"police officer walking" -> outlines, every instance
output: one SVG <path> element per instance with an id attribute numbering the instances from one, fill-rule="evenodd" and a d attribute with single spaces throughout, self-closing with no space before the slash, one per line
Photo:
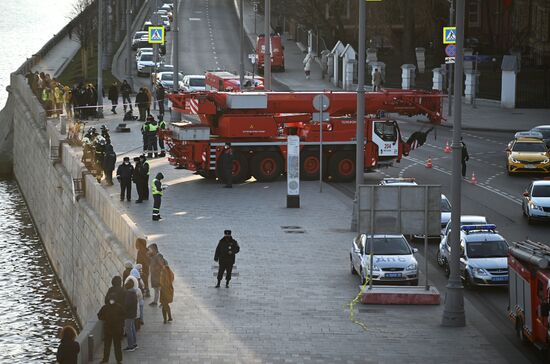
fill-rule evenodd
<path id="1" fill-rule="evenodd" d="M 125 196 L 126 194 L 127 201 L 131 201 L 131 192 L 132 178 L 134 171 L 134 167 L 131 165 L 129 157 L 123 157 L 123 163 L 117 168 L 117 172 L 116 177 L 120 184 L 120 190 L 121 188 L 120 197 L 120 201 L 124 201 Z"/>
<path id="2" fill-rule="evenodd" d="M 215 254 L 214 261 L 219 263 L 219 268 L 217 278 L 217 283 L 216 288 L 220 288 L 220 283 L 223 277 L 224 271 L 226 272 L 226 288 L 228 288 L 234 263 L 235 263 L 235 255 L 240 252 L 240 248 L 236 240 L 232 238 L 231 234 L 231 230 L 224 230 L 224 237 L 220 240 L 216 249 Z"/>
<path id="3" fill-rule="evenodd" d="M 462 173 L 462 177 L 465 177 L 466 175 L 466 163 L 469 159 L 469 156 L 466 145 L 465 144 L 462 140 L 462 137 L 461 140 L 461 145 L 462 149 L 461 153 Z"/>
<path id="4" fill-rule="evenodd" d="M 151 186 L 153 198 L 153 205 L 152 220 L 157 221 L 161 220 L 160 211 L 162 195 L 163 195 L 163 189 L 161 181 L 164 177 L 162 173 L 158 173 L 155 178 L 152 182 Z"/>
<path id="5" fill-rule="evenodd" d="M 220 157 L 220 164 L 219 173 L 221 173 L 221 179 L 225 184 L 224 188 L 232 188 L 232 177 L 233 159 L 233 155 L 230 143 L 226 143 Z"/>

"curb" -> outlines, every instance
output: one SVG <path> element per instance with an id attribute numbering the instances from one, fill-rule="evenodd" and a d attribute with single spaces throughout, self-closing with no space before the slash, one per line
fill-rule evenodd
<path id="1" fill-rule="evenodd" d="M 486 132 L 507 133 L 515 133 L 520 130 L 516 129 L 498 129 L 487 127 L 474 127 L 462 126 L 461 130 L 468 131 L 479 131 Z M 415 120 L 415 123 L 429 125 L 433 126 L 434 125 L 426 121 Z M 438 126 L 444 128 L 449 129 L 453 129 L 453 125 L 445 124 L 441 124 Z"/>

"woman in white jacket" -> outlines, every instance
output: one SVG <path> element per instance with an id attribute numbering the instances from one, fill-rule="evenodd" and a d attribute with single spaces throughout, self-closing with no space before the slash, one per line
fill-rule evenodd
<path id="1" fill-rule="evenodd" d="M 132 280 L 134 284 L 134 288 L 131 289 L 136 292 L 137 298 L 137 305 L 138 319 L 140 324 L 144 324 L 143 317 L 143 313 L 144 301 L 143 294 L 140 288 L 138 280 L 135 276 L 131 275 L 129 275 L 126 279 L 125 284 L 130 280 Z"/>
<path id="2" fill-rule="evenodd" d="M 308 53 L 304 59 L 303 62 L 305 74 L 306 79 L 310 79 L 310 76 L 311 66 L 314 59 L 314 55 L 312 53 Z"/>

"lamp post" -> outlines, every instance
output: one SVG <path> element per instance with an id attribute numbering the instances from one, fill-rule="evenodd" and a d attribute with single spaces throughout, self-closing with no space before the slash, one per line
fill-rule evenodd
<path id="1" fill-rule="evenodd" d="M 454 64 L 450 63 L 448 65 L 448 116 L 452 116 L 452 110 L 453 90 L 453 76 Z M 450 4 L 449 13 L 449 26 L 453 26 L 454 24 L 454 0 L 448 0 Z"/>
<path id="2" fill-rule="evenodd" d="M 244 14 L 243 6 L 244 6 L 243 0 L 240 0 L 239 14 L 240 18 L 240 89 L 242 92 L 244 85 L 244 75 L 245 71 L 244 58 L 244 22 L 243 18 Z"/>
<path id="3" fill-rule="evenodd" d="M 270 0 L 265 0 L 265 14 L 264 19 L 265 17 L 264 44 L 265 51 L 264 56 L 264 87 L 265 91 L 271 91 L 271 59 L 270 28 Z"/>
<path id="4" fill-rule="evenodd" d="M 133 89 L 133 76 L 132 63 L 133 65 L 132 58 L 132 49 L 131 20 L 133 14 L 132 5 L 132 0 L 126 0 L 126 29 L 127 41 L 126 48 L 127 56 L 126 54 L 127 59 L 126 60 L 127 80 L 129 84 L 131 89 Z"/>
<path id="5" fill-rule="evenodd" d="M 103 117 L 103 78 L 103 42 L 103 0 L 98 0 L 98 20 L 97 24 L 98 28 L 98 40 L 97 47 L 98 45 L 97 56 L 97 115 L 98 119 Z"/>
<path id="6" fill-rule="evenodd" d="M 173 89 L 172 91 L 177 93 L 179 90 L 179 23 L 178 25 L 179 15 L 178 13 L 179 9 L 178 4 L 178 0 L 174 1 L 173 14 L 173 20 L 174 28 L 172 29 L 173 39 L 173 49 L 172 53 L 174 70 L 173 77 Z M 175 122 L 180 121 L 180 115 L 173 106 L 171 109 L 171 121 Z"/>
<path id="7" fill-rule="evenodd" d="M 460 95 L 462 95 L 463 76 L 464 36 L 464 22 L 465 0 L 456 0 L 456 61 L 454 84 L 454 93 L 457 97 L 454 98 L 454 110 L 453 137 L 452 149 L 453 153 L 451 189 L 452 191 L 452 201 L 451 224 L 452 228 L 450 236 L 451 241 L 450 270 L 450 274 L 447 286 L 447 291 L 445 299 L 445 306 L 442 321 L 442 326 L 447 326 L 460 327 L 465 326 L 465 318 L 463 288 L 459 271 L 460 265 L 460 230 L 461 200 L 461 155 L 462 151 L 461 140 L 461 133 L 462 101 Z"/>

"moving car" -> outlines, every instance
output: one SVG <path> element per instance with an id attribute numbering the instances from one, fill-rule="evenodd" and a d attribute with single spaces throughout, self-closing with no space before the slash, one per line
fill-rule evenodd
<path id="1" fill-rule="evenodd" d="M 168 89 L 172 89 L 172 88 L 174 84 L 174 73 L 165 71 L 163 72 L 158 72 L 156 75 L 156 82 L 162 84 L 163 87 L 168 90 Z M 181 89 L 183 85 L 183 74 L 179 73 L 178 89 Z"/>
<path id="2" fill-rule="evenodd" d="M 164 26 L 166 31 L 170 31 L 171 29 L 171 24 L 168 15 L 161 15 L 160 18 Z"/>
<path id="3" fill-rule="evenodd" d="M 154 59 L 154 57 L 152 53 L 144 53 L 142 54 L 141 54 L 137 62 L 137 75 L 140 76 L 148 74 L 150 74 L 155 66 Z"/>
<path id="4" fill-rule="evenodd" d="M 132 49 L 135 50 L 136 50 L 141 47 L 138 47 L 137 45 L 141 40 L 143 36 L 149 37 L 147 31 L 137 31 L 134 35 L 133 39 L 132 40 Z"/>
<path id="5" fill-rule="evenodd" d="M 444 267 L 447 262 L 448 258 L 447 254 L 449 250 L 447 241 L 449 239 L 451 227 L 451 221 L 449 221 L 444 229 L 443 228 L 441 241 L 436 256 L 437 262 L 439 266 Z M 488 223 L 488 222 L 485 216 L 471 215 L 462 215 L 460 220 L 461 226 L 474 225 L 483 225 Z"/>
<path id="6" fill-rule="evenodd" d="M 370 256 L 372 247 L 373 260 L 372 275 L 373 283 L 404 283 L 412 285 L 418 285 L 418 263 L 414 256 L 417 251 L 417 249 L 411 247 L 403 235 L 391 235 L 377 234 L 367 237 L 367 234 L 361 234 L 353 240 L 350 253 L 351 274 L 359 274 L 361 280 L 361 284 L 365 284 L 370 275 Z"/>
<path id="7" fill-rule="evenodd" d="M 147 47 L 143 48 L 139 48 L 136 53 L 136 62 L 138 61 L 141 54 L 145 53 L 149 53 L 153 54 L 153 48 Z"/>
<path id="8" fill-rule="evenodd" d="M 541 126 L 537 126 L 532 129 L 531 128 L 531 132 L 537 132 L 542 134 L 542 136 L 543 140 L 548 148 L 550 148 L 550 125 L 539 125 Z"/>
<path id="9" fill-rule="evenodd" d="M 529 223 L 531 223 L 535 220 L 550 220 L 550 180 L 548 177 L 542 180 L 533 181 L 523 194 L 522 205 L 523 215 L 527 217 Z"/>
<path id="10" fill-rule="evenodd" d="M 507 261 L 509 246 L 505 239 L 495 231 L 496 225 L 486 224 L 484 225 L 467 225 L 461 227 L 460 242 L 461 246 L 460 259 L 460 275 L 466 287 L 477 286 L 485 286 L 508 285 L 508 261 Z M 447 257 L 450 257 L 451 251 L 450 246 L 446 245 Z M 449 265 L 447 260 L 444 267 L 447 274 L 449 274 Z"/>
<path id="11" fill-rule="evenodd" d="M 543 139 L 543 135 L 539 132 L 530 132 L 519 132 L 515 134 L 515 139 L 509 143 L 506 150 L 507 154 L 507 169 L 508 175 L 519 173 L 539 172 L 548 173 L 550 172 L 550 160 L 547 147 Z"/>
<path id="12" fill-rule="evenodd" d="M 182 90 L 186 92 L 197 91 L 204 91 L 205 89 L 205 75 L 186 75 L 183 79 L 182 86 Z"/>

